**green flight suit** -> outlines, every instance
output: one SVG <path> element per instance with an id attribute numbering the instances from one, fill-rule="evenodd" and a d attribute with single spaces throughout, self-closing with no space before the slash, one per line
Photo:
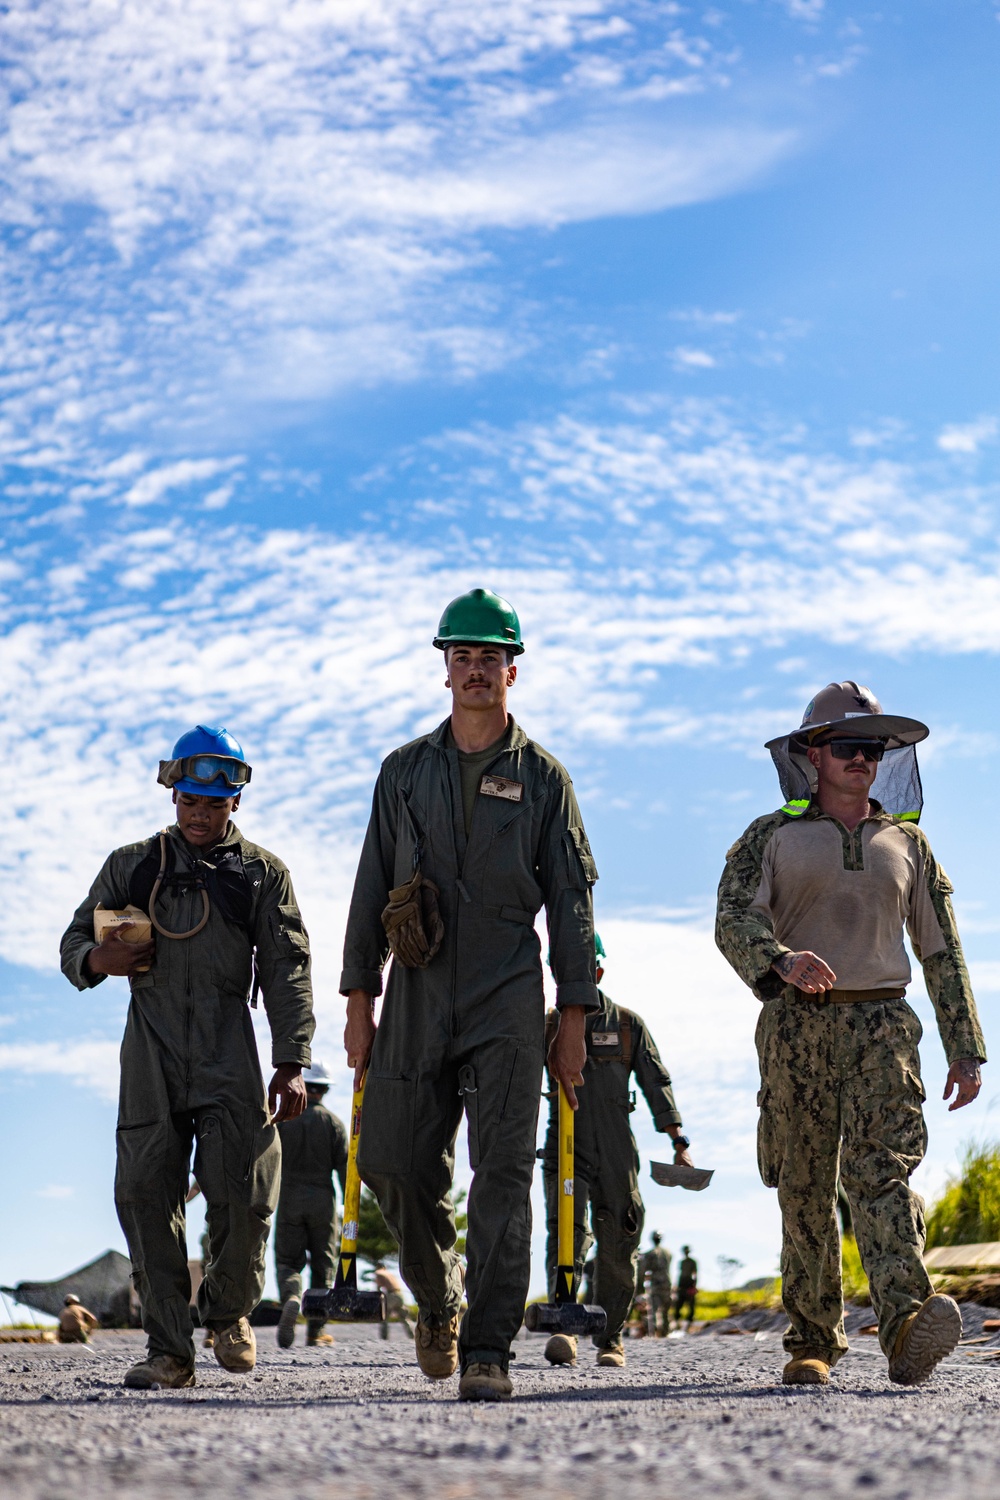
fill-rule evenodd
<path id="1" fill-rule="evenodd" d="M 425 970 L 392 962 L 368 1074 L 358 1155 L 360 1175 L 375 1193 L 388 1225 L 400 1244 L 400 1272 L 415 1295 L 422 1320 L 444 1321 L 458 1313 L 463 1292 L 451 1195 L 455 1145 L 464 1105 L 473 1178 L 468 1204 L 467 1261 L 468 1310 L 460 1333 L 461 1362 L 488 1361 L 507 1367 L 510 1343 L 522 1321 L 530 1274 L 530 1195 L 543 1059 L 544 1002 L 540 947 L 533 922 L 545 904 L 558 1005 L 597 1006 L 591 888 L 597 874 L 567 771 L 511 720 L 488 773 L 507 782 L 505 797 L 480 790 L 466 837 L 457 749 L 448 745 L 449 722 L 388 756 L 378 778 L 348 919 L 341 989 L 380 993 L 388 946 L 381 918 L 390 890 L 410 880 L 418 856 L 424 875 L 438 885 L 445 936 L 440 950 Z"/>
<path id="2" fill-rule="evenodd" d="M 151 1355 L 168 1354 L 191 1364 L 194 1358 L 184 1205 L 193 1144 L 194 1171 L 205 1198 L 209 1244 L 207 1271 L 197 1296 L 201 1324 L 220 1330 L 250 1313 L 260 1299 L 264 1281 L 266 1238 L 278 1194 L 280 1143 L 268 1113 L 256 1042 L 247 1004 L 255 968 L 272 1034 L 272 1062 L 309 1065 L 313 1020 L 308 941 L 286 867 L 270 853 L 245 839 L 231 821 L 222 842 L 205 852 L 188 845 L 175 826 L 167 830 L 174 878 L 165 882 L 156 903 L 157 918 L 171 931 L 187 931 L 201 919 L 203 899 L 190 878 L 225 862 L 237 889 L 236 904 L 213 898 L 207 927 L 187 940 L 170 940 L 157 933 L 153 968 L 130 979 L 131 998 L 122 1045 L 115 1201 L 128 1246 Z M 93 945 L 93 913 L 97 903 L 120 909 L 133 899 L 144 872 L 157 867 L 159 839 L 155 837 L 112 852 L 61 940 L 62 971 L 80 991 L 102 982 L 83 966 Z"/>
<path id="3" fill-rule="evenodd" d="M 281 1184 L 275 1224 L 274 1249 L 280 1302 L 302 1295 L 302 1273 L 308 1257 L 311 1286 L 316 1289 L 332 1287 L 337 1255 L 337 1207 L 332 1177 L 335 1171 L 340 1180 L 342 1196 L 345 1190 L 348 1143 L 345 1125 L 313 1096 L 302 1114 L 277 1126 L 281 1144 Z"/>
<path id="4" fill-rule="evenodd" d="M 676 1294 L 675 1309 L 678 1326 L 686 1310 L 689 1328 L 695 1317 L 697 1290 L 698 1267 L 693 1258 L 685 1255 L 680 1264 Z"/>
<path id="5" fill-rule="evenodd" d="M 635 1106 L 630 1086 L 633 1075 L 650 1108 L 657 1132 L 681 1123 L 669 1076 L 643 1020 L 600 993 L 601 1009 L 586 1016 L 587 1057 L 575 1120 L 575 1274 L 579 1286 L 584 1262 L 596 1238 L 595 1300 L 607 1312 L 607 1332 L 593 1340 L 598 1347 L 617 1342 L 635 1295 L 638 1252 L 644 1220 L 644 1207 L 639 1190 L 639 1156 L 628 1118 Z M 557 1221 L 559 1189 L 558 1160 L 558 1091 L 553 1087 L 549 1095 L 549 1121 L 542 1156 L 547 1210 L 547 1265 L 550 1297 L 554 1295 L 558 1250 Z"/>

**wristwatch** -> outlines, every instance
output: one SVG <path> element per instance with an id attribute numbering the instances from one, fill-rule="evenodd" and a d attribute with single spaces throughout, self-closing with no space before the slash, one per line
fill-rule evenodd
<path id="1" fill-rule="evenodd" d="M 672 1138 L 675 1149 L 688 1149 L 691 1143 L 688 1137 L 682 1133 Z"/>

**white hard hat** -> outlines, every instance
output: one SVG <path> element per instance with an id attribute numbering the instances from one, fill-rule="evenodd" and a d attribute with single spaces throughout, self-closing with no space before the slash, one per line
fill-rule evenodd
<path id="1" fill-rule="evenodd" d="M 331 1085 L 332 1080 L 323 1063 L 317 1060 L 302 1074 L 305 1085 L 321 1086 L 327 1088 Z"/>

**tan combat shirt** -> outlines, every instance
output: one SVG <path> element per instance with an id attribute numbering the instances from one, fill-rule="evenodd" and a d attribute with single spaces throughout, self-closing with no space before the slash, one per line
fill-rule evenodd
<path id="1" fill-rule="evenodd" d="M 928 890 L 923 848 L 898 824 L 882 813 L 866 819 L 851 833 L 837 821 L 822 814 L 806 823 L 789 823 L 775 831 L 762 853 L 760 880 L 749 910 L 769 918 L 775 938 L 789 951 L 814 951 L 834 969 L 838 990 L 901 989 L 911 980 L 911 969 L 903 941 L 904 925 L 923 960 L 944 950 L 947 944 Z"/>
<path id="2" fill-rule="evenodd" d="M 784 952 L 815 951 L 835 970 L 838 990 L 888 989 L 898 992 L 911 978 L 902 938 L 905 927 L 922 968 L 947 1059 L 986 1058 L 985 1045 L 951 903 L 952 884 L 935 858 L 925 834 L 912 822 L 896 822 L 872 801 L 871 815 L 850 834 L 839 822 L 823 814 L 815 801 L 800 818 L 779 811 L 755 820 L 729 850 L 717 897 L 716 942 L 731 965 L 762 1002 L 778 997 L 787 986 L 771 966 Z"/>

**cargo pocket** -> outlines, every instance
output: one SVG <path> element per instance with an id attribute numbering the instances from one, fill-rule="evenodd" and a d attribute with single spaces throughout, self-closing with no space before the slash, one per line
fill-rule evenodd
<path id="1" fill-rule="evenodd" d="M 246 1186 L 249 1191 L 249 1201 L 255 1212 L 265 1220 L 269 1219 L 277 1206 L 281 1176 L 281 1154 L 280 1135 L 277 1127 L 264 1118 L 261 1112 L 253 1110 L 251 1125 L 251 1139 L 252 1147 L 249 1157 Z"/>
<path id="2" fill-rule="evenodd" d="M 596 883 L 599 876 L 586 833 L 582 827 L 572 827 L 563 831 L 564 851 L 568 873 L 567 884 L 575 889 L 588 889 Z"/>
<path id="3" fill-rule="evenodd" d="M 481 1146 L 479 1093 L 475 1071 L 471 1065 L 465 1064 L 459 1069 L 458 1080 L 468 1124 L 468 1144 L 470 1166 L 474 1172 L 479 1167 L 482 1153 Z"/>
<path id="4" fill-rule="evenodd" d="M 197 1122 L 194 1167 L 194 1174 L 207 1204 L 220 1204 L 228 1202 L 230 1196 L 226 1168 L 226 1144 L 221 1116 L 210 1114 L 201 1117 Z M 234 1142 L 236 1149 L 238 1153 L 238 1142 Z"/>
<path id="5" fill-rule="evenodd" d="M 771 1188 L 777 1188 L 779 1184 L 781 1161 L 779 1134 L 774 1116 L 774 1103 L 771 1090 L 766 1085 L 759 1090 L 757 1101 L 760 1113 L 758 1122 L 757 1143 L 758 1166 L 761 1179 L 764 1185 Z"/>
<path id="6" fill-rule="evenodd" d="M 411 1171 L 415 1117 L 416 1079 L 399 1076 L 384 1076 L 368 1072 L 358 1147 L 358 1165 L 361 1175 L 403 1174 Z"/>
<path id="7" fill-rule="evenodd" d="M 516 1117 L 519 1103 L 518 1092 L 524 1088 L 523 1073 L 528 1054 L 515 1039 L 493 1045 L 500 1049 L 499 1058 L 482 1062 L 478 1075 L 471 1065 L 465 1064 L 459 1069 L 459 1086 L 462 1093 L 467 1117 L 470 1166 L 476 1171 L 491 1150 L 498 1149 L 510 1154 L 513 1142 L 508 1139 L 507 1119 L 509 1108 Z M 533 1101 L 537 1099 L 538 1085 L 534 1084 L 528 1091 Z M 484 1073 L 488 1081 L 484 1097 L 479 1086 Z M 515 1138 L 520 1126 L 516 1122 L 513 1127 Z"/>
<path id="8" fill-rule="evenodd" d="M 307 962 L 309 955 L 309 943 L 308 936 L 298 909 L 294 906 L 280 905 L 270 914 L 270 926 L 277 950 L 283 956 L 297 955 L 301 963 Z"/>
<path id="9" fill-rule="evenodd" d="M 163 1181 L 167 1166 L 167 1147 L 169 1124 L 164 1122 L 117 1128 L 116 1133 L 116 1150 L 115 1201 L 119 1204 L 137 1203 L 159 1198 L 163 1192 Z"/>
<path id="10" fill-rule="evenodd" d="M 637 1245 L 641 1238 L 644 1221 L 644 1205 L 638 1190 L 632 1192 L 630 1202 L 624 1211 L 622 1226 L 622 1233 L 625 1240 Z"/>

